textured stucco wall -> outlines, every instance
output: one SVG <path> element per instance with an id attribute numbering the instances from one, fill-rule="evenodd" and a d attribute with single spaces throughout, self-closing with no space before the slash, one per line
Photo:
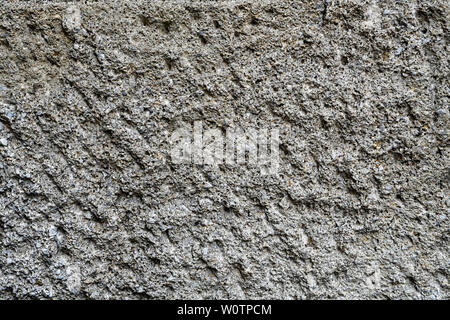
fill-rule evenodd
<path id="1" fill-rule="evenodd" d="M 340 298 L 449 299 L 449 144 L 449 12 L 448 1 L 337 1 L 214 1 L 193 2 L 123 1 L 96 2 L 8 1 L 0 2 L 0 298 L 143 298 L 275 298 L 298 299 Z M 245 126 L 280 129 L 280 166 L 277 174 L 263 175 L 257 166 L 224 164 L 214 168 L 199 164 L 173 163 L 169 138 L 175 129 L 201 121 L 205 130 Z"/>

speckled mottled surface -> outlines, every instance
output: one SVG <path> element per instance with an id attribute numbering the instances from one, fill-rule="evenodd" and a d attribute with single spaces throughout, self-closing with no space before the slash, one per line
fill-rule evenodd
<path id="1" fill-rule="evenodd" d="M 9 1 L 0 3 L 0 298 L 83 299 L 219 298 L 344 299 L 449 299 L 449 290 L 449 48 L 449 1 L 271 1 L 165 2 L 123 1 L 101 2 L 43 2 Z M 225 129 L 232 124 L 281 127 L 280 168 L 277 175 L 262 176 L 256 167 L 222 165 L 215 171 L 200 165 L 174 164 L 170 157 L 169 135 L 183 124 L 201 120 L 206 127 Z"/>

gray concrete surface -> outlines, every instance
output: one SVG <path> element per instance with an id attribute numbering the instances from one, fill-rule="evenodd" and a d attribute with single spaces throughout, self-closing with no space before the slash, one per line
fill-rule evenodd
<path id="1" fill-rule="evenodd" d="M 449 299 L 449 146 L 448 142 L 449 100 L 449 1 L 365 1 L 361 0 L 295 1 L 122 1 L 91 2 L 7 1 L 0 2 L 0 299 L 173 299 L 258 298 L 303 299 Z M 173 164 L 169 136 L 180 126 L 202 120 L 204 127 L 225 130 L 231 126 L 276 127 L 280 129 L 280 167 L 277 174 L 263 176 L 258 168 L 246 165 L 220 165 L 215 169 L 196 164 Z"/>

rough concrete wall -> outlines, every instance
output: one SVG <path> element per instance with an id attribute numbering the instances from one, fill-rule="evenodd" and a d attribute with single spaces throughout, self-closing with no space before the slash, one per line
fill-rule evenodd
<path id="1" fill-rule="evenodd" d="M 105 2 L 48 2 L 1 1 L 0 14 L 0 298 L 308 298 L 449 298 L 449 200 L 448 196 L 449 10 L 447 0 L 433 1 L 218 1 L 186 3 L 124 0 Z M 191 163 L 174 164 L 169 137 L 178 127 L 201 120 L 204 127 L 225 130 L 232 126 L 280 128 L 280 166 L 277 174 L 263 175 L 257 166 L 223 164 L 215 168 Z"/>

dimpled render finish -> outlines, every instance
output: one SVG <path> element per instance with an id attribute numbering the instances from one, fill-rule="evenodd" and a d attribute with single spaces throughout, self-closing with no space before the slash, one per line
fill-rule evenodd
<path id="1" fill-rule="evenodd" d="M 449 141 L 449 1 L 443 0 L 209 1 L 11 1 L 0 2 L 0 299 L 449 299 Z M 193 128 L 197 122 L 206 130 L 221 132 L 237 127 L 279 130 L 279 168 L 269 175 L 250 163 L 210 166 L 200 163 L 176 163 L 172 156 L 171 134 L 183 126 Z"/>

